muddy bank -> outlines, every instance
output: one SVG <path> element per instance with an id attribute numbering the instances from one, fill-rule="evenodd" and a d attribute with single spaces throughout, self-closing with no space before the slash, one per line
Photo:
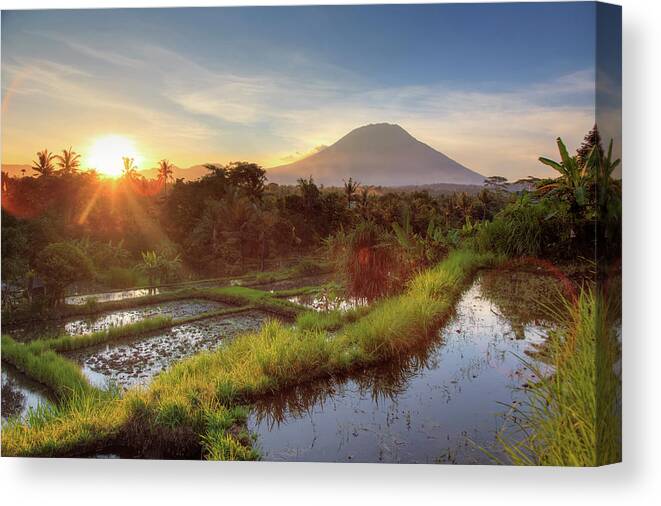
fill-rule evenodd
<path id="1" fill-rule="evenodd" d="M 134 323 L 147 318 L 158 316 L 169 316 L 176 320 L 201 314 L 207 312 L 226 308 L 231 306 L 219 302 L 199 299 L 187 299 L 160 303 L 132 308 L 105 312 L 88 318 L 72 318 L 56 321 L 36 321 L 29 324 L 11 327 L 6 332 L 17 341 L 25 342 L 37 339 L 60 336 L 65 334 L 80 335 L 105 330 L 112 326 L 120 326 Z"/>
<path id="2" fill-rule="evenodd" d="M 418 463 L 491 463 L 477 445 L 499 454 L 494 436 L 505 425 L 509 433 L 515 429 L 503 404 L 519 403 L 526 397 L 521 388 L 535 379 L 519 358 L 543 341 L 551 324 L 540 301 L 555 290 L 553 279 L 545 275 L 541 281 L 533 274 L 489 271 L 483 273 L 461 299 L 452 318 L 438 334 L 438 338 L 432 346 L 399 363 L 373 369 L 351 379 L 318 383 L 257 403 L 249 421 L 249 429 L 257 435 L 256 443 L 265 460 L 387 462 Z M 507 294 L 508 302 L 505 306 L 499 294 Z M 539 290 L 528 290 L 531 285 L 538 286 Z"/>
<path id="3" fill-rule="evenodd" d="M 80 363 L 83 371 L 93 385 L 103 387 L 112 382 L 124 388 L 148 384 L 154 376 L 176 362 L 204 350 L 211 350 L 221 345 L 223 341 L 240 333 L 258 329 L 268 319 L 273 317 L 258 311 L 249 311 L 244 313 L 223 317 L 212 318 L 174 326 L 167 330 L 148 335 L 135 340 L 88 348 L 67 354 L 69 357 Z"/>

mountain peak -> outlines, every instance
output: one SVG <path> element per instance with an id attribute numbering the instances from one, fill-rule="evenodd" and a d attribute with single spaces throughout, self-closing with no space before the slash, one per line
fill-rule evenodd
<path id="1" fill-rule="evenodd" d="M 341 185 L 343 179 L 351 177 L 368 185 L 397 186 L 443 183 L 483 185 L 484 177 L 416 139 L 400 125 L 387 123 L 376 123 L 362 126 L 352 130 L 329 147 L 296 162 L 269 169 L 268 174 L 269 179 L 277 182 L 290 183 L 301 177 L 311 176 L 319 183 L 327 185 Z"/>

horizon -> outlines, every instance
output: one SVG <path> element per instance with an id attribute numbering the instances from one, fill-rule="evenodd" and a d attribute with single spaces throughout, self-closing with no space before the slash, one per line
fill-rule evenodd
<path id="1" fill-rule="evenodd" d="M 111 135 L 120 138 L 135 151 L 139 170 L 150 170 L 163 157 L 182 168 L 208 163 L 247 160 L 271 168 L 297 161 L 364 125 L 385 122 L 401 125 L 411 136 L 484 176 L 501 175 L 511 180 L 552 174 L 536 159 L 554 154 L 558 135 L 574 150 L 594 123 L 594 3 L 560 4 L 484 4 L 262 7 L 37 11 L 2 11 L 3 165 L 27 165 L 44 146 L 53 152 L 71 146 L 82 155 L 83 169 L 97 153 L 92 146 Z M 541 17 L 556 28 L 553 34 L 537 33 L 533 22 Z"/>

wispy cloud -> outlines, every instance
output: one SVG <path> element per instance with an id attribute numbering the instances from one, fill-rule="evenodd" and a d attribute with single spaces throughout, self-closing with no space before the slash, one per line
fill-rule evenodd
<path id="1" fill-rule="evenodd" d="M 216 62 L 195 61 L 189 57 L 142 41 L 132 41 L 127 47 L 138 48 L 130 54 L 68 39 L 59 41 L 74 51 L 104 64 L 129 69 L 110 81 L 85 67 L 32 58 L 8 64 L 5 69 L 10 77 L 21 76 L 20 86 L 13 91 L 27 102 L 38 96 L 69 107 L 72 117 L 100 118 L 110 126 L 120 126 L 155 144 L 177 147 L 179 153 L 188 152 L 189 163 L 203 162 L 205 156 L 214 158 L 251 156 L 265 165 L 277 165 L 293 156 L 310 153 L 316 146 L 330 144 L 353 128 L 372 122 L 398 123 L 416 137 L 464 164 L 485 174 L 504 174 L 512 178 L 545 173 L 536 160 L 539 155 L 554 155 L 554 139 L 560 135 L 572 145 L 577 143 L 594 122 L 594 70 L 584 69 L 547 81 L 503 89 L 493 89 L 443 84 L 381 86 L 345 71 L 329 72 L 328 65 L 293 54 L 294 63 L 287 71 L 228 68 Z M 20 130 L 20 120 L 2 125 Z"/>

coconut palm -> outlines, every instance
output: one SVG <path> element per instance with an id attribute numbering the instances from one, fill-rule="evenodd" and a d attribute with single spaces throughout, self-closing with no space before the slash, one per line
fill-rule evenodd
<path id="1" fill-rule="evenodd" d="M 122 157 L 123 163 L 122 177 L 130 181 L 134 180 L 138 177 L 137 168 L 134 164 L 134 159 L 127 157 Z"/>
<path id="2" fill-rule="evenodd" d="M 163 182 L 164 193 L 167 193 L 167 184 L 168 180 L 173 181 L 173 171 L 174 165 L 166 159 L 162 159 L 162 160 L 158 162 L 158 179 Z"/>
<path id="3" fill-rule="evenodd" d="M 57 159 L 57 164 L 60 168 L 60 173 L 65 174 L 73 174 L 77 172 L 79 168 L 80 164 L 80 155 L 72 150 L 71 145 L 68 150 L 66 149 L 62 150 L 62 155 L 57 155 L 53 158 Z"/>
<path id="4" fill-rule="evenodd" d="M 33 164 L 31 168 L 42 176 L 50 176 L 54 174 L 55 168 L 53 162 L 55 156 L 46 149 L 42 150 L 44 151 L 37 152 L 37 160 L 33 161 Z"/>

